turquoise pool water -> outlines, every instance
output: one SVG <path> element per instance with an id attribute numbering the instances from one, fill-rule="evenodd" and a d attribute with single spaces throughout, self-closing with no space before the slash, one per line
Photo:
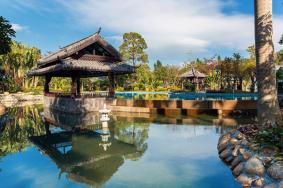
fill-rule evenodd
<path id="1" fill-rule="evenodd" d="M 234 126 L 214 125 L 213 122 L 219 122 L 216 117 L 202 116 L 193 119 L 181 117 L 177 119 L 160 116 L 153 117 L 130 114 L 112 114 L 108 128 L 107 139 L 95 131 L 102 129 L 98 113 L 86 116 L 71 116 L 79 120 L 75 122 L 70 122 L 69 115 L 45 110 L 42 116 L 42 106 L 33 107 L 14 108 L 8 109 L 5 115 L 1 115 L 0 136 L 0 177 L 1 187 L 9 188 L 16 187 L 26 188 L 75 187 L 134 187 L 138 188 L 157 187 L 229 188 L 236 188 L 241 187 L 234 179 L 228 167 L 224 165 L 218 157 L 216 146 L 220 134 L 230 130 Z M 44 118 L 46 123 L 42 123 Z"/>
<path id="2" fill-rule="evenodd" d="M 201 93 L 181 92 L 116 92 L 116 97 L 124 98 L 129 99 L 133 98 L 134 99 L 157 99 L 163 100 L 167 99 L 178 100 L 256 100 L 257 98 L 257 93 Z"/>

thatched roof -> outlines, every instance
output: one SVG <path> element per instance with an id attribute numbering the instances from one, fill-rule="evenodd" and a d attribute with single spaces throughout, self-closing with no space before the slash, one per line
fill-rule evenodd
<path id="1" fill-rule="evenodd" d="M 198 71 L 193 68 L 191 70 L 186 72 L 181 75 L 180 76 L 180 77 L 185 78 L 205 78 L 206 76 L 206 75 Z"/>
<path id="2" fill-rule="evenodd" d="M 116 75 L 133 73 L 135 71 L 134 67 L 126 64 L 122 62 L 122 59 L 118 51 L 110 44 L 106 40 L 101 37 L 99 33 L 95 33 L 95 34 L 75 42 L 62 48 L 56 52 L 49 55 L 41 59 L 38 64 L 38 67 L 29 71 L 27 75 L 30 76 L 42 76 L 46 75 L 62 77 L 67 77 L 77 75 L 81 77 L 98 76 L 105 76 L 111 73 Z"/>

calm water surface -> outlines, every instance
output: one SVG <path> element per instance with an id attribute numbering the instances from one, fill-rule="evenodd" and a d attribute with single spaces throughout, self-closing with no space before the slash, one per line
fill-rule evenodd
<path id="1" fill-rule="evenodd" d="M 149 187 L 166 187 L 233 188 L 241 186 L 234 180 L 228 167 L 223 164 L 218 157 L 216 147 L 218 139 L 220 134 L 232 128 L 231 126 L 217 126 L 212 124 L 235 124 L 235 120 L 220 120 L 212 117 L 204 116 L 196 118 L 171 118 L 159 116 L 154 117 L 146 115 L 120 114 L 112 115 L 108 128 L 102 128 L 98 114 L 90 114 L 83 116 L 72 116 L 44 109 L 40 106 L 14 108 L 8 109 L 0 118 L 0 177 L 1 187 L 34 187 L 38 188 L 51 187 Z"/>

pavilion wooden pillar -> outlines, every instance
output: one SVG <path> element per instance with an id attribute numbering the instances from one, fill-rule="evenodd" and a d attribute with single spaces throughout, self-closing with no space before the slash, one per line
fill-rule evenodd
<path id="1" fill-rule="evenodd" d="M 110 96 L 114 96 L 115 94 L 115 83 L 114 74 L 110 73 L 108 73 L 109 85 L 109 94 Z"/>
<path id="2" fill-rule="evenodd" d="M 49 84 L 51 80 L 52 77 L 47 75 L 48 76 L 45 76 L 44 90 L 45 95 L 47 93 L 49 93 Z"/>
<path id="3" fill-rule="evenodd" d="M 79 96 L 80 94 L 80 77 L 78 76 L 72 76 L 71 91 L 72 96 Z"/>

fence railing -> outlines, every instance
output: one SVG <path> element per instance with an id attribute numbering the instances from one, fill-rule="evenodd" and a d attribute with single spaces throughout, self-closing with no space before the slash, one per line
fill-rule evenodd
<path id="1" fill-rule="evenodd" d="M 108 97 L 113 97 L 114 95 L 115 94 L 110 94 L 110 92 L 108 91 L 90 91 L 92 92 L 86 91 L 88 92 L 83 92 L 78 95 L 75 95 L 71 93 L 65 92 L 51 92 L 45 93 L 45 96 L 60 97 L 64 97 L 81 98 L 91 98 Z"/>

